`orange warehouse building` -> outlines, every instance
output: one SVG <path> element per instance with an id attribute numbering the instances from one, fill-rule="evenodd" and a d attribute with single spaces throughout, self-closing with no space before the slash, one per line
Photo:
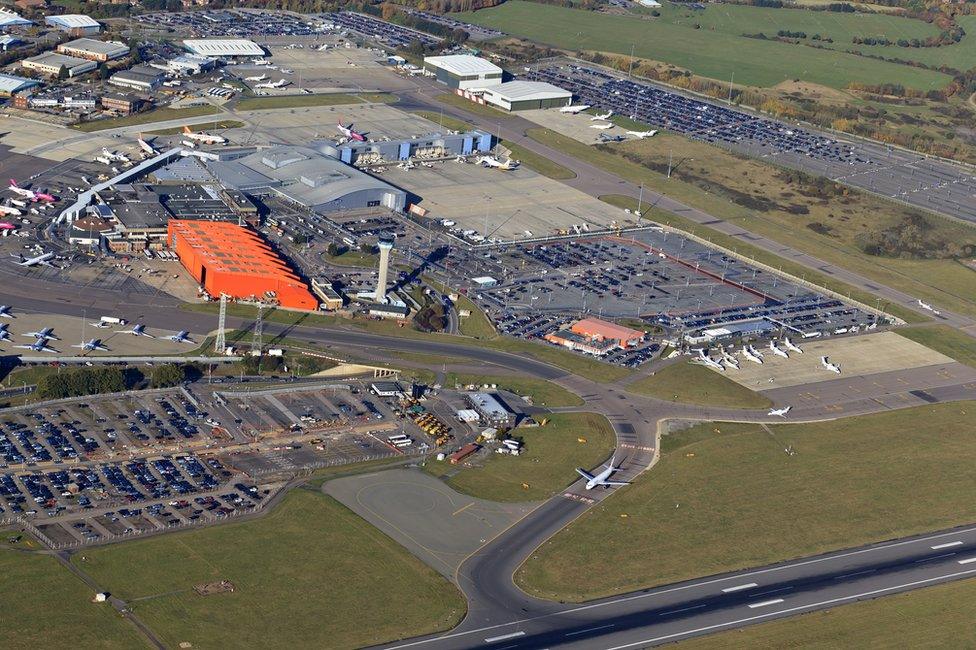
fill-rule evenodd
<path id="1" fill-rule="evenodd" d="M 223 293 L 237 299 L 274 300 L 282 307 L 304 310 L 317 310 L 318 302 L 301 279 L 275 254 L 265 241 L 252 231 L 230 222 L 187 220 L 169 220 L 167 241 L 178 256 L 182 264 L 211 296 L 218 297 Z"/>
<path id="2" fill-rule="evenodd" d="M 576 334 L 598 341 L 613 341 L 622 348 L 630 347 L 640 342 L 645 336 L 645 332 L 625 327 L 596 318 L 587 318 L 572 324 L 571 331 Z"/>

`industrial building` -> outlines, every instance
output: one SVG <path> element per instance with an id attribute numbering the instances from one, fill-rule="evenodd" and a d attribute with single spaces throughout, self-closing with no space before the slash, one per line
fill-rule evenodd
<path id="1" fill-rule="evenodd" d="M 59 53 L 83 59 L 99 62 L 103 62 L 123 57 L 129 54 L 130 50 L 129 46 L 124 43 L 113 41 L 101 41 L 89 38 L 80 38 L 69 42 L 58 45 L 56 49 Z"/>
<path id="2" fill-rule="evenodd" d="M 363 166 L 402 161 L 412 158 L 422 159 L 452 158 L 460 155 L 464 156 L 476 153 L 488 153 L 495 144 L 494 136 L 482 130 L 474 130 L 464 133 L 442 135 L 438 133 L 405 139 L 394 139 L 368 142 L 352 141 L 341 143 L 324 142 L 316 143 L 316 147 L 324 153 L 349 164 Z"/>
<path id="3" fill-rule="evenodd" d="M 101 26 L 97 21 L 86 15 L 74 14 L 46 16 L 45 21 L 47 25 L 65 32 L 72 36 L 90 36 L 97 35 L 101 30 Z"/>
<path id="4" fill-rule="evenodd" d="M 36 70 L 49 76 L 56 77 L 60 74 L 62 67 L 66 69 L 69 77 L 73 77 L 95 70 L 98 64 L 92 61 L 48 51 L 35 56 L 23 59 L 20 64 L 24 68 Z"/>
<path id="5" fill-rule="evenodd" d="M 645 332 L 621 326 L 596 318 L 587 318 L 574 323 L 568 330 L 561 330 L 545 335 L 545 340 L 575 350 L 600 356 L 618 348 L 624 349 L 633 347 L 641 342 L 645 336 Z"/>
<path id="6" fill-rule="evenodd" d="M 145 102 L 142 98 L 132 95 L 113 93 L 101 96 L 101 104 L 103 109 L 115 111 L 123 115 L 127 115 L 138 111 Z"/>
<path id="7" fill-rule="evenodd" d="M 509 428 L 515 423 L 515 415 L 509 411 L 496 395 L 484 392 L 472 392 L 465 395 L 466 401 L 479 415 L 483 423 L 498 428 Z"/>
<path id="8" fill-rule="evenodd" d="M 348 210 L 383 208 L 394 211 L 404 211 L 407 193 L 309 147 L 291 146 L 273 146 L 235 159 L 207 160 L 205 165 L 211 174 L 224 186 L 251 193 L 274 193 L 292 202 L 320 213 Z"/>
<path id="9" fill-rule="evenodd" d="M 326 278 L 314 278 L 311 282 L 312 292 L 319 298 L 321 310 L 336 311 L 342 308 L 344 304 L 344 299 L 342 293 L 337 290 L 332 282 Z"/>
<path id="10" fill-rule="evenodd" d="M 314 310 L 318 307 L 317 301 L 300 278 L 292 271 L 253 230 L 227 222 L 174 220 L 169 221 L 167 240 L 171 249 L 175 251 L 183 265 L 211 297 L 224 294 L 239 300 L 269 302 L 291 309 Z"/>
<path id="11" fill-rule="evenodd" d="M 167 69 L 178 74 L 185 74 L 194 75 L 214 69 L 216 67 L 217 59 L 207 56 L 202 56 L 194 54 L 184 54 L 173 58 L 166 62 Z"/>
<path id="12" fill-rule="evenodd" d="M 13 75 L 4 74 L 0 73 L 0 96 L 9 96 L 14 94 L 40 85 L 37 81 L 30 79 Z"/>
<path id="13" fill-rule="evenodd" d="M 114 74 L 108 79 L 108 83 L 118 86 L 146 92 L 150 92 L 159 88 L 165 79 L 165 75 L 161 72 L 149 66 L 143 65 L 135 66 L 128 70 L 121 71 Z"/>
<path id="14" fill-rule="evenodd" d="M 429 56 L 424 58 L 424 70 L 435 77 L 437 81 L 446 85 L 450 88 L 463 90 L 484 88 L 488 86 L 498 84 L 503 81 L 504 71 L 498 66 L 485 59 L 469 55 L 446 55 L 444 56 Z"/>
<path id="15" fill-rule="evenodd" d="M 553 108 L 569 105 L 572 99 L 572 93 L 550 83 L 534 81 L 511 81 L 484 88 L 482 95 L 487 104 L 509 111 Z"/>
<path id="16" fill-rule="evenodd" d="M 184 47 L 191 53 L 200 56 L 222 58 L 251 57 L 262 57 L 266 54 L 263 49 L 251 40 L 243 39 L 188 39 L 183 41 Z"/>
<path id="17" fill-rule="evenodd" d="M 28 27 L 33 23 L 29 20 L 25 19 L 15 12 L 4 7 L 0 7 L 0 30 L 18 27 Z"/>

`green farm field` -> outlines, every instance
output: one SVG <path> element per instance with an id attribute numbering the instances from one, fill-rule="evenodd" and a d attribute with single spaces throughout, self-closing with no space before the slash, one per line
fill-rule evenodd
<path id="1" fill-rule="evenodd" d="M 611 498 L 599 504 L 543 545 L 516 573 L 516 582 L 531 595 L 573 601 L 586 600 L 674 582 L 972 522 L 973 510 L 968 491 L 952 488 L 971 484 L 976 475 L 971 459 L 976 447 L 976 424 L 969 415 L 973 401 L 920 407 L 812 424 L 761 425 L 724 423 L 707 423 L 661 437 L 661 462 Z M 633 549 L 653 549 L 654 553 L 635 553 Z M 795 454 L 783 453 L 790 446 Z"/>
<path id="2" fill-rule="evenodd" d="M 796 79 L 834 88 L 845 88 L 850 82 L 875 83 L 881 80 L 923 90 L 942 88 L 951 78 L 942 73 L 871 59 L 829 49 L 820 49 L 776 41 L 745 38 L 740 34 L 785 29 L 797 31 L 836 33 L 836 44 L 863 29 L 864 35 L 878 36 L 876 29 L 912 35 L 906 38 L 922 38 L 935 34 L 934 28 L 922 22 L 889 15 L 830 14 L 823 12 L 716 5 L 694 12 L 665 4 L 658 18 L 604 14 L 514 0 L 495 7 L 457 15 L 463 20 L 500 29 L 510 34 L 572 51 L 589 50 L 630 54 L 632 45 L 635 56 L 677 65 L 701 76 L 724 80 L 734 77 L 736 83 L 764 87 Z M 963 40 L 962 47 L 973 48 Z M 901 51 L 911 48 L 886 48 Z"/>
<path id="3" fill-rule="evenodd" d="M 300 489 L 290 492 L 276 509 L 262 518 L 91 549 L 72 560 L 107 589 L 128 601 L 139 618 L 172 649 L 186 641 L 196 648 L 288 647 L 355 648 L 450 628 L 463 616 L 466 607 L 457 589 L 375 528 L 320 492 Z M 192 589 L 195 585 L 229 579 L 235 586 L 234 592 L 201 596 Z"/>
<path id="4" fill-rule="evenodd" d="M 146 640 L 107 603 L 96 604 L 91 602 L 94 594 L 80 579 L 73 575 L 52 556 L 33 553 L 42 547 L 36 542 L 25 538 L 16 544 L 4 543 L 0 550 L 0 565 L 5 587 L 0 593 L 0 604 L 6 624 L 0 625 L 0 647 L 10 650 L 63 647 L 69 644 L 74 647 L 92 649 L 135 648 L 150 647 Z M 40 616 L 38 624 L 29 624 L 30 618 Z M 4 532 L 5 536 L 12 534 L 9 530 Z"/>

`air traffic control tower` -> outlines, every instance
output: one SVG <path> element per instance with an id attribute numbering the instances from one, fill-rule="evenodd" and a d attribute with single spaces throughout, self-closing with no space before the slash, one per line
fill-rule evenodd
<path id="1" fill-rule="evenodd" d="M 387 278 L 390 254 L 394 244 L 393 239 L 381 239 L 378 241 L 379 253 L 379 264 L 377 284 L 374 297 L 375 302 L 379 304 L 386 304 L 386 296 Z"/>

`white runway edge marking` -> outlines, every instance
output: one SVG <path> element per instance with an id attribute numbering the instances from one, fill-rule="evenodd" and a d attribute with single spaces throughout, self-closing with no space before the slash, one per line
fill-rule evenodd
<path id="1" fill-rule="evenodd" d="M 780 598 L 781 599 L 773 599 L 756 603 L 749 604 L 748 607 L 753 609 L 772 605 L 777 604 L 784 602 L 784 599 Z"/>
<path id="2" fill-rule="evenodd" d="M 950 542 L 931 546 L 931 550 L 936 550 L 958 546 L 963 544 L 963 541 L 954 541 Z"/>
<path id="3" fill-rule="evenodd" d="M 494 637 L 490 637 L 485 639 L 485 643 L 491 643 L 518 637 L 525 635 L 525 631 L 520 631 L 509 634 Z"/>
<path id="4" fill-rule="evenodd" d="M 756 587 L 759 585 L 756 583 L 749 583 L 747 584 L 739 585 L 727 588 L 722 590 L 723 593 L 728 593 L 735 592 Z"/>
<path id="5" fill-rule="evenodd" d="M 976 562 L 976 557 L 972 557 L 974 558 L 970 558 L 957 561 L 960 565 L 964 565 Z"/>

